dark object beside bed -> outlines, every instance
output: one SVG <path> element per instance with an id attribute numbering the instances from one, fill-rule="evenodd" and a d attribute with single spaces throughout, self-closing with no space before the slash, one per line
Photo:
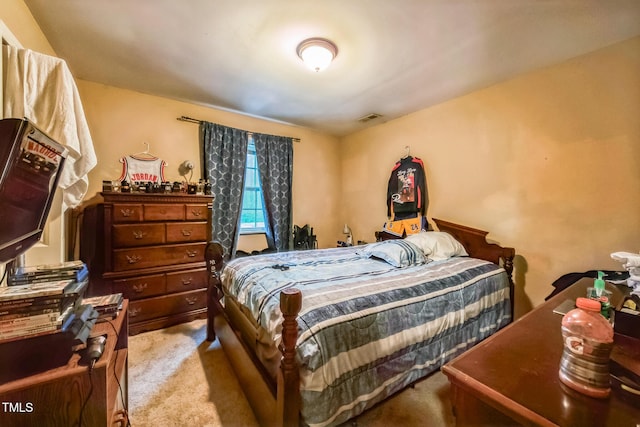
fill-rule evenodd
<path id="1" fill-rule="evenodd" d="M 211 284 L 209 292 L 208 339 L 212 340 L 218 337 L 232 365 L 242 387 L 261 425 L 299 425 L 301 404 L 300 386 L 300 369 L 296 354 L 299 326 L 297 320 L 302 304 L 302 293 L 294 288 L 285 289 L 279 296 L 280 308 L 284 319 L 282 325 L 282 339 L 279 348 L 281 354 L 279 358 L 277 354 L 272 357 L 280 363 L 274 374 L 261 363 L 255 350 L 256 345 L 251 334 L 244 332 L 246 328 L 240 325 L 244 320 L 232 303 L 231 297 L 225 298 L 226 309 L 221 301 L 223 291 L 219 278 L 223 266 L 221 249 L 218 244 L 212 243 L 207 246 L 206 255 L 211 273 Z M 434 220 L 440 231 L 445 231 L 455 237 L 464 247 L 471 257 L 486 260 L 503 267 L 508 277 L 510 301 L 513 301 L 513 285 L 511 277 L 515 252 L 513 248 L 504 248 L 496 244 L 487 243 L 486 238 L 487 232 L 435 219 Z M 510 304 L 511 314 L 514 307 Z"/>
<path id="2" fill-rule="evenodd" d="M 554 290 L 545 299 L 545 301 L 556 295 L 582 278 L 592 278 L 594 279 L 598 277 L 598 271 L 603 271 L 604 275 L 603 279 L 609 281 L 622 281 L 629 278 L 629 272 L 625 271 L 599 270 L 590 270 L 583 272 L 574 272 L 565 274 L 561 276 L 552 283 Z"/>

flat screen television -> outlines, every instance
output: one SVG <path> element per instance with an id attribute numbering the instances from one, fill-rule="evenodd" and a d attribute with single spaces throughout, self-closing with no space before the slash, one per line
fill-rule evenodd
<path id="1" fill-rule="evenodd" d="M 6 263 L 13 260 L 30 248 L 41 239 L 63 166 L 68 152 L 65 147 L 52 139 L 27 119 L 8 118 L 0 120 L 0 263 Z"/>

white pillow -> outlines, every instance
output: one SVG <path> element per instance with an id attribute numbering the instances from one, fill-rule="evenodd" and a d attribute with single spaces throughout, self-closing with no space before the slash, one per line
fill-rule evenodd
<path id="1" fill-rule="evenodd" d="M 398 268 L 409 267 L 415 265 L 420 265 L 428 262 L 420 248 L 413 244 L 401 239 L 389 240 L 366 245 L 363 250 L 358 253 L 366 258 L 374 257 L 385 261 L 391 265 Z"/>
<path id="2" fill-rule="evenodd" d="M 407 236 L 405 240 L 414 244 L 420 248 L 426 257 L 434 261 L 444 260 L 456 256 L 468 256 L 468 254 L 462 245 L 452 236 L 445 232 L 427 231 L 423 231 L 418 233 Z"/>

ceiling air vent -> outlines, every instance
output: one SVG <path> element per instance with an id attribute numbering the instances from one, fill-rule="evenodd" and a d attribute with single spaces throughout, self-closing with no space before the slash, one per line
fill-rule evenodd
<path id="1" fill-rule="evenodd" d="M 360 118 L 360 119 L 357 120 L 362 123 L 366 123 L 367 122 L 378 118 L 382 116 L 381 114 L 373 113 L 371 113 Z"/>

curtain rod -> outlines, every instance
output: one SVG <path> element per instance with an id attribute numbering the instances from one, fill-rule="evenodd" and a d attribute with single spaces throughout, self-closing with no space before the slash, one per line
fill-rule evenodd
<path id="1" fill-rule="evenodd" d="M 187 116 L 182 116 L 178 117 L 177 120 L 192 123 L 199 124 L 203 122 L 204 121 L 200 120 Z M 293 138 L 291 139 L 295 142 L 301 142 L 301 138 Z M 253 132 L 249 131 L 248 134 L 253 134 Z"/>

